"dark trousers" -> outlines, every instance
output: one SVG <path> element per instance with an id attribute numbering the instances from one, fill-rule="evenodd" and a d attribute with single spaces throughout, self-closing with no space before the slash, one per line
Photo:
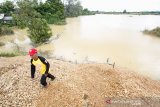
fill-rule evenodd
<path id="1" fill-rule="evenodd" d="M 41 77 L 41 80 L 40 81 L 43 86 L 46 86 L 47 84 L 46 80 L 47 78 L 47 77 L 52 79 L 56 78 L 51 74 L 49 72 L 47 76 L 46 77 L 44 73 Z"/>

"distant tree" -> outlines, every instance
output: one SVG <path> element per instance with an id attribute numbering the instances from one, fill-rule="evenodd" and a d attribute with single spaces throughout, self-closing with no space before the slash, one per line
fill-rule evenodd
<path id="1" fill-rule="evenodd" d="M 68 17 L 76 17 L 82 15 L 83 6 L 82 8 L 81 3 L 81 2 L 77 0 L 67 0 L 67 2 L 65 6 L 65 15 Z"/>
<path id="2" fill-rule="evenodd" d="M 124 9 L 123 13 L 127 13 L 126 9 L 125 11 Z"/>
<path id="3" fill-rule="evenodd" d="M 77 12 L 78 15 L 82 15 L 83 8 L 80 1 L 79 1 L 74 5 L 78 8 L 75 8 Z"/>
<path id="4" fill-rule="evenodd" d="M 82 14 L 85 15 L 89 15 L 90 13 L 90 11 L 86 8 L 84 9 L 83 10 Z"/>

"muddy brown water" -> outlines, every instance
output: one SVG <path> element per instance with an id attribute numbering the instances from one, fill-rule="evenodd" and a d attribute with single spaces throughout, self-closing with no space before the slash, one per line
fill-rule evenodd
<path id="1" fill-rule="evenodd" d="M 141 32 L 145 29 L 152 29 L 160 25 L 160 16 L 156 15 L 116 15 L 95 15 L 91 16 L 83 16 L 75 18 L 67 18 L 67 23 L 69 24 L 60 26 L 50 25 L 52 29 L 54 35 L 59 35 L 60 38 L 38 47 L 39 50 L 49 53 L 53 56 L 62 57 L 68 60 L 80 62 L 89 61 L 102 63 L 106 63 L 106 62 L 109 57 L 109 63 L 116 63 L 116 66 L 118 66 L 132 70 L 136 71 L 143 74 L 151 77 L 154 79 L 160 79 L 160 47 L 160 38 L 154 37 L 149 35 L 145 35 Z M 26 50 L 33 46 L 26 44 L 31 44 L 30 40 L 27 37 L 26 31 L 22 32 L 23 31 L 17 31 L 13 36 L 7 37 L 10 42 L 11 37 L 16 38 L 17 39 L 13 41 L 21 45 L 22 47 L 26 47 Z M 0 42 L 7 41 L 7 39 L 3 37 L 0 37 Z M 1 45 L 1 51 L 7 48 Z M 18 37 L 23 36 L 22 39 Z M 11 43 L 8 47 L 12 45 Z"/>

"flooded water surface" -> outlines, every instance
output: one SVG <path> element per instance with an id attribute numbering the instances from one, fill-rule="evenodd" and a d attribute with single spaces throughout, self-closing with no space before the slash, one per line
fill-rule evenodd
<path id="1" fill-rule="evenodd" d="M 135 15 L 131 16 L 127 15 L 95 15 L 93 16 L 83 16 L 81 17 L 68 19 L 68 24 L 64 26 L 64 30 L 61 37 L 58 40 L 54 41 L 55 50 L 54 54 L 57 56 L 62 56 L 67 59 L 74 61 L 75 60 L 79 60 L 77 61 L 82 62 L 87 59 L 87 60 L 94 61 L 102 63 L 107 61 L 107 58 L 109 58 L 109 63 L 115 62 L 117 66 L 128 68 L 130 69 L 152 77 L 156 79 L 160 79 L 160 47 L 160 39 L 156 37 L 145 35 L 141 32 L 145 29 L 152 29 L 160 25 L 160 16 L 149 15 L 141 16 Z"/>
<path id="2" fill-rule="evenodd" d="M 53 40 L 47 44 L 37 47 L 41 52 L 46 54 L 50 53 L 53 56 L 66 58 L 64 59 L 74 61 L 80 62 L 89 61 L 102 63 L 106 63 L 106 62 L 109 57 L 109 63 L 113 63 L 115 62 L 117 66 L 138 72 L 151 77 L 155 79 L 160 79 L 160 38 L 155 37 L 150 35 L 145 35 L 141 32 L 146 29 L 152 29 L 160 25 L 160 16 L 156 15 L 98 15 L 91 16 L 83 16 L 75 18 L 67 18 L 67 23 L 69 24 L 60 26 L 50 25 L 54 35 L 58 35 L 59 38 Z M 15 38 L 13 42 L 23 47 L 27 50 L 31 47 L 31 42 L 27 36 L 26 32 L 17 31 L 14 35 L 10 37 L 0 37 L 1 42 L 7 41 L 7 40 L 11 41 L 10 39 Z M 5 46 L 1 46 L 1 51 L 7 49 L 8 47 L 12 48 L 13 44 L 7 42 Z"/>

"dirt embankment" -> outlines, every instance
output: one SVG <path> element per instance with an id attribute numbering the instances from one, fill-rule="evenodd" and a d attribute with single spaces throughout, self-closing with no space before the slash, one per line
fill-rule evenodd
<path id="1" fill-rule="evenodd" d="M 129 98 L 127 99 L 134 98 L 139 98 L 143 99 L 148 98 L 155 98 L 160 97 L 160 81 L 151 80 L 150 78 L 144 77 L 134 72 L 118 68 L 113 69 L 109 66 L 105 64 L 75 64 L 54 59 L 47 59 L 50 63 L 51 67 L 50 69 L 51 73 L 55 75 L 56 79 L 53 81 L 47 80 L 50 84 L 47 89 L 41 88 L 39 81 L 41 75 L 36 71 L 36 76 L 33 81 L 30 77 L 30 60 L 28 56 L 19 56 L 12 58 L 0 58 L 0 63 L 1 61 L 0 68 L 0 106 L 6 107 L 10 106 L 19 107 L 84 107 L 107 107 L 106 101 L 108 97 L 114 97 Z M 147 103 L 148 106 L 151 103 Z"/>

